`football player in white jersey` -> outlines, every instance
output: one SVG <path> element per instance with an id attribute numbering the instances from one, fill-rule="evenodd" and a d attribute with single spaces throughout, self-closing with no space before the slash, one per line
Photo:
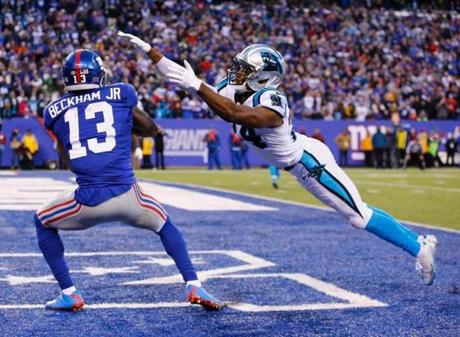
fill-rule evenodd
<path id="1" fill-rule="evenodd" d="M 197 77 L 189 63 L 185 61 L 183 67 L 166 58 L 157 50 L 144 41 L 135 36 L 119 32 L 118 35 L 145 51 L 156 66 L 157 71 L 168 81 L 176 84 L 182 88 L 195 91 L 208 105 L 218 115 L 225 120 L 232 123 L 236 132 L 269 164 L 283 168 L 296 177 L 299 183 L 317 198 L 346 218 L 354 227 L 364 229 L 401 248 L 416 258 L 416 269 L 421 273 L 423 284 L 432 285 L 436 276 L 434 262 L 437 240 L 434 235 L 419 235 L 403 225 L 390 215 L 363 202 L 355 185 L 347 175 L 337 164 L 329 148 L 321 142 L 293 131 L 290 112 L 286 95 L 278 89 L 287 70 L 282 56 L 274 49 L 266 45 L 258 44 L 250 45 L 234 57 L 226 78 L 215 87 L 210 86 Z"/>

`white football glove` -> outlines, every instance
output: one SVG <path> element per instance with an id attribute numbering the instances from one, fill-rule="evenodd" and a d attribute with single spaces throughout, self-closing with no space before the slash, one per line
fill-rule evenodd
<path id="1" fill-rule="evenodd" d="M 118 36 L 126 40 L 127 40 L 142 50 L 147 53 L 150 51 L 151 47 L 149 44 L 138 37 L 134 35 L 122 32 L 123 31 L 118 31 L 117 36 Z"/>
<path id="2" fill-rule="evenodd" d="M 185 68 L 179 67 L 170 67 L 166 75 L 168 81 L 177 85 L 185 89 L 193 89 L 198 91 L 203 81 L 197 78 L 190 64 L 185 60 L 184 62 Z"/>

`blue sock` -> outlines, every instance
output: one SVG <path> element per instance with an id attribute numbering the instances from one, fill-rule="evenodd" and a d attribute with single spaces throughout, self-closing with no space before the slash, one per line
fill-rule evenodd
<path id="1" fill-rule="evenodd" d="M 60 238 L 57 229 L 44 227 L 35 213 L 34 218 L 39 246 L 42 252 L 44 257 L 48 264 L 61 289 L 65 289 L 74 286 L 64 257 L 64 247 Z"/>
<path id="2" fill-rule="evenodd" d="M 413 256 L 417 256 L 420 249 L 420 245 L 417 240 L 418 235 L 397 221 L 397 220 L 387 213 L 384 212 L 379 209 L 369 206 L 369 207 L 373 209 L 373 214 L 367 225 L 366 230 L 391 243 L 401 248 Z"/>
<path id="3" fill-rule="evenodd" d="M 194 280 L 198 280 L 197 274 L 189 256 L 186 244 L 181 233 L 179 231 L 171 222 L 169 217 L 166 222 L 158 234 L 168 255 L 172 257 L 184 280 L 186 282 Z"/>
<path id="4" fill-rule="evenodd" d="M 374 212 L 378 212 L 379 213 L 383 216 L 385 216 L 397 222 L 401 228 L 401 230 L 405 231 L 407 235 L 411 237 L 416 240 L 417 240 L 418 236 L 419 235 L 407 227 L 401 224 L 389 214 L 382 210 L 377 208 L 371 207 L 372 208 Z"/>

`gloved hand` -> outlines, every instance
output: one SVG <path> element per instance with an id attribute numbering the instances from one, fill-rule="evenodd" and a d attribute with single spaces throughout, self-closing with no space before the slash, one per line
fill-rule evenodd
<path id="1" fill-rule="evenodd" d="M 138 37 L 134 35 L 122 32 L 123 31 L 118 31 L 117 36 L 118 36 L 128 41 L 145 52 L 147 53 L 150 51 L 151 47 L 149 44 Z"/>
<path id="2" fill-rule="evenodd" d="M 172 67 L 168 68 L 168 71 L 166 75 L 167 80 L 172 83 L 176 84 L 181 87 L 185 89 L 193 89 L 198 91 L 202 83 L 202 81 L 198 78 L 196 76 L 190 64 L 185 60 L 184 62 L 185 68 L 179 67 Z"/>

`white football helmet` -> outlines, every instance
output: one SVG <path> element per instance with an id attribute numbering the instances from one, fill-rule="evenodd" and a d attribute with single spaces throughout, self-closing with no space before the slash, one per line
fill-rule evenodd
<path id="1" fill-rule="evenodd" d="M 279 52 L 269 46 L 262 44 L 254 44 L 247 47 L 233 58 L 232 64 L 228 70 L 228 83 L 235 86 L 236 92 L 257 91 L 269 86 L 277 88 L 281 83 L 281 81 L 286 72 L 286 66 L 283 58 Z"/>

